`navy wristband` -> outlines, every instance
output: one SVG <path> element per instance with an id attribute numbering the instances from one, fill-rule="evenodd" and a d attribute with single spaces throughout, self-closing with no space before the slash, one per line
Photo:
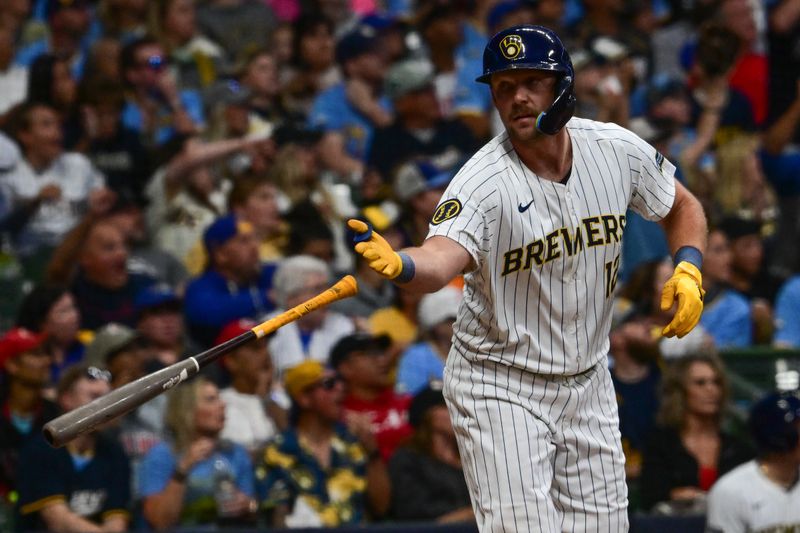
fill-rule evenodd
<path id="1" fill-rule="evenodd" d="M 402 264 L 402 268 L 401 272 L 393 281 L 400 283 L 407 283 L 411 281 L 414 277 L 415 273 L 415 264 L 413 260 L 409 255 L 404 252 L 399 252 L 398 254 L 401 259 Z"/>
<path id="2" fill-rule="evenodd" d="M 674 263 L 676 265 L 683 261 L 687 261 L 695 266 L 700 270 L 702 269 L 703 257 L 702 253 L 696 248 L 692 246 L 684 246 L 679 248 L 674 257 Z"/>

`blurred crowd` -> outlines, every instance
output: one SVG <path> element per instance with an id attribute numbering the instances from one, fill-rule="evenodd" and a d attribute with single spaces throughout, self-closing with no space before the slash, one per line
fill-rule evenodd
<path id="1" fill-rule="evenodd" d="M 487 86 L 478 84 L 485 41 L 498 30 L 517 23 L 538 23 L 556 30 L 568 46 L 576 71 L 577 115 L 629 127 L 677 165 L 677 176 L 704 204 L 711 228 L 704 264 L 705 312 L 698 327 L 684 339 L 662 339 L 658 333 L 669 317 L 660 308 L 660 290 L 673 269 L 661 227 L 629 212 L 609 346 L 633 511 L 704 512 L 707 492 L 726 471 L 775 450 L 728 428 L 728 387 L 719 352 L 756 346 L 800 348 L 800 0 L 4 0 L 0 4 L 0 493 L 0 529 L 76 531 L 164 530 L 179 527 L 303 527 L 403 521 L 467 522 L 474 520 L 440 383 L 461 296 L 461 280 L 429 296 L 402 291 L 372 271 L 353 251 L 345 220 L 359 217 L 381 232 L 395 248 L 421 243 L 444 189 L 466 159 L 502 129 Z M 360 294 L 283 327 L 267 338 L 241 346 L 191 380 L 114 423 L 56 450 L 45 444 L 40 431 L 46 421 L 151 372 L 246 332 L 258 322 L 313 297 L 347 272 L 358 279 Z"/>

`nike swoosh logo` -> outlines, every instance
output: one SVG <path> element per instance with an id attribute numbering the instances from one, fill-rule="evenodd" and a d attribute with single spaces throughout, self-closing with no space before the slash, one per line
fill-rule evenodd
<path id="1" fill-rule="evenodd" d="M 533 202 L 533 200 L 531 200 L 527 205 L 523 205 L 521 202 L 518 206 L 518 208 L 519 212 L 522 213 L 526 212 Z"/>

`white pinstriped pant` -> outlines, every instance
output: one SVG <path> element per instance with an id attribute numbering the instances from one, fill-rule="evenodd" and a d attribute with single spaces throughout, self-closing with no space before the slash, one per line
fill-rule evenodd
<path id="1" fill-rule="evenodd" d="M 537 375 L 490 361 L 471 362 L 451 351 L 445 372 L 444 393 L 459 445 L 463 466 L 480 532 L 623 532 L 628 530 L 627 501 L 623 456 L 618 425 L 618 414 L 612 381 L 604 361 L 582 374 L 570 377 Z"/>

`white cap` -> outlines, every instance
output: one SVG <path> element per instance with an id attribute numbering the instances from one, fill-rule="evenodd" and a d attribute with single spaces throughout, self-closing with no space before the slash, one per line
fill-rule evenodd
<path id="1" fill-rule="evenodd" d="M 431 330 L 434 326 L 446 320 L 455 318 L 462 299 L 462 292 L 454 287 L 450 286 L 446 286 L 438 291 L 424 296 L 419 303 L 418 312 L 418 319 L 420 330 L 424 332 Z"/>

